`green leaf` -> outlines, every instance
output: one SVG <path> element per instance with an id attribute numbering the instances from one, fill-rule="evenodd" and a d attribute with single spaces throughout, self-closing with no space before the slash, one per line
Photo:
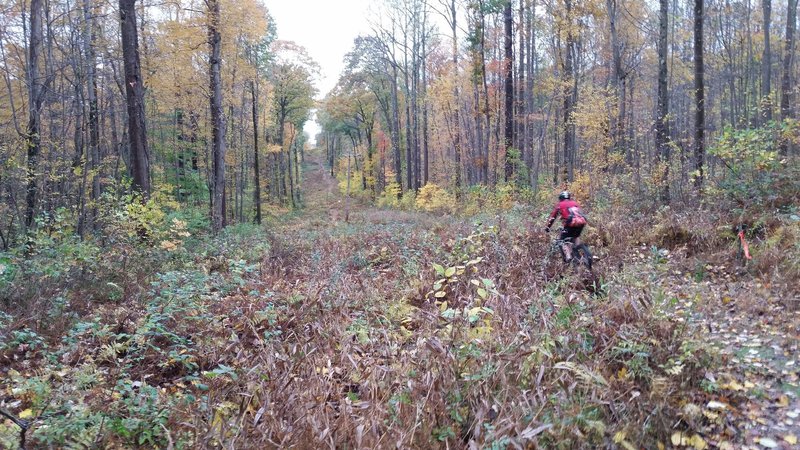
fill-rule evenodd
<path id="1" fill-rule="evenodd" d="M 438 276 L 445 276 L 445 271 L 444 267 L 438 264 L 434 263 L 433 266 Z"/>
<path id="2" fill-rule="evenodd" d="M 444 273 L 444 276 L 448 278 L 452 277 L 456 272 L 456 268 L 454 267 L 450 267 L 446 269 Z"/>
<path id="3" fill-rule="evenodd" d="M 485 289 L 481 288 L 478 288 L 477 290 L 478 294 L 481 298 L 485 299 L 488 297 L 488 293 Z"/>

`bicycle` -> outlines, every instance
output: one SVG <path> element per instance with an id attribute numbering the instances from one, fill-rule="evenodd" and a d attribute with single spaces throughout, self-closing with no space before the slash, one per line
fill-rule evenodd
<path id="1" fill-rule="evenodd" d="M 559 237 L 553 241 L 545 257 L 545 264 L 543 264 L 543 268 L 547 269 L 555 258 L 556 253 L 560 254 L 562 263 L 567 264 L 568 262 L 563 247 L 566 244 L 572 246 L 571 254 L 572 258 L 569 262 L 575 269 L 584 269 L 591 272 L 593 259 L 591 252 L 587 244 L 582 242 L 577 246 L 573 243 Z M 562 234 L 559 231 L 559 236 Z"/>

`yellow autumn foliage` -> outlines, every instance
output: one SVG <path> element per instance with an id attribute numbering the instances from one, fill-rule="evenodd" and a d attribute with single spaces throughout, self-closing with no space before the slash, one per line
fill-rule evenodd
<path id="1" fill-rule="evenodd" d="M 581 201 L 585 202 L 591 198 L 592 188 L 591 181 L 591 177 L 589 173 L 584 171 L 576 171 L 574 177 L 573 181 L 569 183 L 568 188 L 574 198 L 580 203 Z"/>
<path id="2" fill-rule="evenodd" d="M 455 199 L 453 195 L 441 187 L 434 183 L 429 183 L 422 187 L 416 196 L 415 204 L 416 208 L 430 212 L 437 212 L 452 211 L 455 206 Z"/>
<path id="3" fill-rule="evenodd" d="M 402 193 L 402 190 L 399 184 L 393 181 L 388 183 L 383 190 L 377 200 L 378 206 L 385 207 L 397 207 L 401 204 L 399 199 Z"/>

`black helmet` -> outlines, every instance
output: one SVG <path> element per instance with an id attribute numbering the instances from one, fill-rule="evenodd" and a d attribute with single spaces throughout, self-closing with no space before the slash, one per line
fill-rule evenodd
<path id="1" fill-rule="evenodd" d="M 559 200 L 566 200 L 571 198 L 571 194 L 567 191 L 562 191 L 559 195 Z"/>

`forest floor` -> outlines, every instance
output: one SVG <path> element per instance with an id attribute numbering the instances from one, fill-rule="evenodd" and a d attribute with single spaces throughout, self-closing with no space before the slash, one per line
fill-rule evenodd
<path id="1" fill-rule="evenodd" d="M 735 266 L 733 239 L 717 238 L 692 215 L 662 218 L 650 229 L 627 217 L 609 216 L 588 228 L 585 236 L 597 259 L 593 274 L 546 264 L 550 238 L 540 230 L 546 209 L 515 205 L 504 212 L 470 217 L 380 208 L 344 197 L 319 156 L 311 151 L 303 164 L 302 209 L 271 217 L 267 226 L 194 241 L 175 251 L 165 250 L 143 263 L 149 272 L 125 274 L 108 262 L 109 272 L 74 271 L 92 279 L 77 288 L 54 285 L 50 294 L 38 287 L 39 297 L 67 299 L 57 308 L 36 302 L 29 308 L 37 317 L 0 315 L 15 343 L 0 346 L 0 406 L 33 422 L 27 438 L 32 447 L 278 448 L 796 448 L 800 430 L 800 306 L 795 290 L 758 270 Z M 0 448 L 18 442 L 16 424 L 0 421 Z"/>

